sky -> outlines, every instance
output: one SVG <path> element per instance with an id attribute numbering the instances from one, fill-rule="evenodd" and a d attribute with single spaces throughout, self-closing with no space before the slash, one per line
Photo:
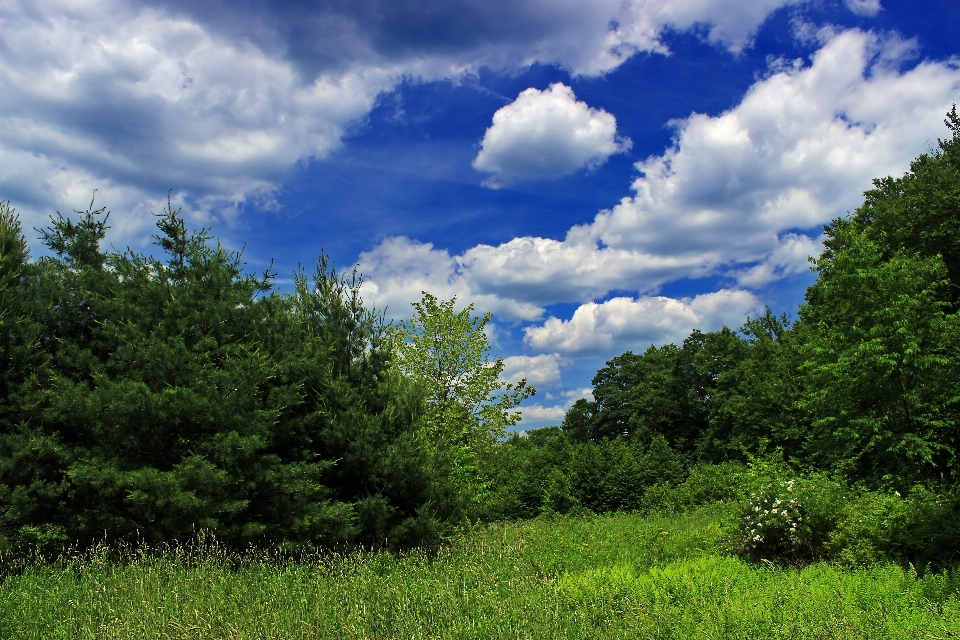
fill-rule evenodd
<path id="1" fill-rule="evenodd" d="M 278 288 L 289 287 L 296 268 L 311 270 L 324 250 L 342 270 L 359 269 L 364 300 L 394 320 L 409 318 L 422 291 L 494 314 L 488 333 L 495 354 L 505 358 L 504 380 L 527 379 L 539 392 L 523 406 L 523 429 L 559 423 L 574 400 L 587 396 L 595 371 L 614 355 L 683 340 L 693 329 L 736 328 L 765 309 L 794 315 L 813 276 L 808 258 L 820 254 L 823 225 L 856 209 L 875 177 L 904 174 L 912 160 L 947 135 L 943 116 L 960 98 L 960 1 L 947 0 L 246 0 L 0 0 L 0 200 L 10 200 L 27 230 L 47 225 L 51 214 L 102 206 L 111 210 L 109 244 L 150 253 L 155 217 L 170 198 L 194 227 L 207 226 L 255 272 L 274 266 Z M 33 255 L 44 252 L 31 230 Z"/>

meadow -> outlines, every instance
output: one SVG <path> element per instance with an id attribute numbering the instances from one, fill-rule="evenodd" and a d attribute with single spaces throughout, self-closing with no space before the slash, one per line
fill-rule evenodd
<path id="1" fill-rule="evenodd" d="M 182 547 L 110 549 L 101 547 L 51 561 L 31 562 L 8 574 L 0 588 L 0 637 L 25 639 L 188 638 L 194 639 L 399 638 L 946 638 L 960 637 L 960 575 L 926 572 L 889 564 L 850 570 L 822 562 L 794 568 L 749 563 L 726 552 L 731 504 L 719 503 L 672 515 L 548 516 L 522 522 L 479 525 L 431 553 L 418 550 L 402 555 L 367 551 L 287 557 L 262 551 L 236 555 L 208 538 Z"/>

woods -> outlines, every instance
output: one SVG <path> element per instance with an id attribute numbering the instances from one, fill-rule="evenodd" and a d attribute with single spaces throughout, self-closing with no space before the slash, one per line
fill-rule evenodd
<path id="1" fill-rule="evenodd" d="M 410 322 L 389 325 L 360 299 L 360 276 L 339 274 L 324 255 L 312 273 L 297 272 L 292 292 L 279 293 L 272 272 L 248 274 L 240 256 L 221 247 L 206 229 L 190 230 L 176 208 L 157 215 L 156 255 L 103 249 L 109 214 L 92 205 L 75 220 L 59 215 L 39 234 L 50 254 L 31 261 L 21 222 L 7 203 L 0 215 L 0 547 L 146 541 L 185 541 L 205 529 L 229 546 L 272 545 L 291 550 L 356 545 L 394 549 L 435 545 L 466 521 L 531 518 L 539 514 L 665 509 L 722 498 L 747 466 L 774 459 L 784 473 L 820 477 L 850 504 L 864 504 L 893 490 L 923 505 L 955 502 L 960 417 L 960 119 L 954 107 L 945 120 L 951 135 L 898 178 L 879 178 L 856 212 L 825 227 L 825 250 L 813 263 L 817 277 L 795 319 L 769 311 L 738 328 L 692 333 L 682 342 L 616 356 L 594 376 L 592 400 L 577 400 L 560 426 L 507 437 L 505 428 L 517 424 L 516 406 L 535 392 L 524 382 L 502 382 L 503 361 L 490 356 L 484 326 L 489 319 L 425 293 Z"/>

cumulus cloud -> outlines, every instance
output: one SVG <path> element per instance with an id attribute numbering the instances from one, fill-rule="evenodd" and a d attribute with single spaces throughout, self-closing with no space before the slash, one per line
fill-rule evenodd
<path id="1" fill-rule="evenodd" d="M 760 288 L 785 277 L 809 271 L 811 267 L 810 258 L 819 256 L 823 249 L 822 237 L 816 240 L 803 234 L 789 233 L 782 236 L 777 247 L 760 263 L 745 269 L 734 271 L 739 286 L 751 288 Z"/>
<path id="2" fill-rule="evenodd" d="M 336 0 L 312 4 L 252 0 L 241 3 L 215 0 L 199 3 L 186 0 L 162 0 L 155 5 L 188 16 L 230 38 L 248 40 L 267 50 L 280 51 L 307 76 L 357 65 L 381 66 L 399 61 L 429 69 L 500 68 L 519 68 L 537 62 L 558 64 L 578 75 L 597 75 L 615 68 L 636 52 L 667 52 L 660 36 L 665 29 L 683 30 L 697 28 L 709 41 L 737 52 L 749 45 L 752 35 L 771 13 L 784 6 L 803 4 L 810 0 L 600 0 L 486 0 L 448 0 L 439 4 L 412 1 Z"/>
<path id="3" fill-rule="evenodd" d="M 553 354 L 543 354 L 533 356 L 519 355 L 504 358 L 504 368 L 500 378 L 506 382 L 513 383 L 525 378 L 529 384 L 535 387 L 550 387 L 560 382 L 561 375 L 559 358 Z"/>
<path id="4" fill-rule="evenodd" d="M 221 213 L 251 201 L 268 206 L 278 181 L 296 160 L 324 156 L 339 146 L 346 127 L 371 109 L 377 94 L 391 87 L 395 73 L 381 69 L 357 69 L 304 82 L 289 64 L 244 41 L 227 41 L 196 23 L 152 8 L 111 1 L 92 3 L 45 3 L 42 9 L 18 12 L 9 4 L 0 16 L 4 47 L 0 75 L 6 97 L 0 110 L 0 125 L 4 132 L 0 150 L 5 160 L 0 176 L 0 188 L 26 210 L 66 208 L 88 201 L 93 188 L 118 212 L 111 220 L 130 226 L 128 211 L 154 205 L 172 186 L 194 198 L 199 209 Z M 77 201 L 74 191 L 85 194 Z"/>
<path id="5" fill-rule="evenodd" d="M 742 325 L 748 315 L 758 313 L 762 305 L 759 299 L 751 293 L 743 290 L 723 290 L 682 300 L 665 297 L 642 297 L 637 299 L 618 297 L 599 304 L 591 302 L 580 306 L 569 321 L 550 317 L 542 325 L 525 328 L 524 343 L 537 350 L 574 355 L 585 355 L 642 350 L 651 344 L 658 345 L 682 341 L 694 328 L 706 331 L 715 330 L 725 325 L 737 328 Z"/>
<path id="6" fill-rule="evenodd" d="M 304 3 L 161 0 L 53 0 L 41 3 L 13 0 L 0 6 L 0 83 L 3 87 L 0 190 L 17 204 L 27 226 L 41 224 L 49 212 L 86 202 L 94 188 L 116 212 L 112 219 L 122 241 L 144 238 L 151 224 L 146 212 L 160 207 L 168 188 L 175 187 L 200 215 L 232 216 L 248 205 L 270 209 L 281 181 L 298 162 L 327 156 L 341 145 L 345 133 L 368 113 L 378 96 L 402 82 L 456 78 L 479 69 L 514 70 L 536 63 L 557 64 L 579 75 L 598 75 L 615 68 L 638 51 L 667 52 L 660 38 L 665 29 L 701 29 L 709 40 L 736 52 L 748 44 L 753 32 L 774 10 L 800 0 L 768 0 L 746 3 L 735 0 L 502 0 L 431 3 L 360 0 Z"/>
<path id="7" fill-rule="evenodd" d="M 442 249 L 437 249 L 430 243 L 423 243 L 400 236 L 385 239 L 370 251 L 361 253 L 357 265 L 359 272 L 365 277 L 360 290 L 364 300 L 375 305 L 393 319 L 405 319 L 411 315 L 410 303 L 420 300 L 423 291 L 427 291 L 441 299 L 459 298 L 460 305 L 472 303 L 478 308 L 512 320 L 535 320 L 543 316 L 543 310 L 533 302 L 478 291 L 470 285 L 469 280 L 458 265 L 457 259 Z"/>
<path id="8" fill-rule="evenodd" d="M 720 274 L 733 276 L 745 287 L 763 286 L 807 269 L 806 257 L 818 254 L 821 225 L 856 208 L 874 177 L 902 173 L 912 159 L 941 134 L 943 114 L 960 98 L 960 70 L 955 62 L 922 62 L 902 72 L 901 62 L 914 54 L 909 42 L 855 30 L 820 33 L 825 43 L 808 64 L 773 60 L 769 75 L 757 81 L 737 106 L 718 116 L 696 114 L 675 123 L 676 142 L 663 153 L 637 163 L 640 175 L 632 184 L 633 194 L 588 223 L 571 228 L 562 240 L 533 237 L 516 238 L 497 246 L 477 245 L 454 257 L 444 252 L 450 270 L 431 274 L 431 279 L 475 297 L 484 296 L 514 319 L 531 320 L 548 305 L 559 302 L 589 302 L 615 289 L 650 294 L 669 281 Z M 366 272 L 385 294 L 402 290 L 402 281 L 374 270 Z M 517 300 L 531 306 L 518 309 Z"/>
<path id="9" fill-rule="evenodd" d="M 554 424 L 561 423 L 566 414 L 567 407 L 559 405 L 549 406 L 544 406 L 539 403 L 533 403 L 535 404 L 518 407 L 517 411 L 521 414 L 524 423 L 537 423 L 550 422 Z"/>
<path id="10" fill-rule="evenodd" d="M 572 88 L 556 82 L 543 92 L 532 87 L 523 91 L 514 102 L 501 108 L 494 114 L 492 126 L 487 129 L 482 142 L 482 148 L 472 164 L 479 171 L 491 174 L 483 184 L 495 188 L 517 180 L 556 178 L 570 174 L 582 168 L 593 168 L 603 164 L 612 155 L 630 149 L 631 141 L 617 137 L 615 117 L 605 111 L 591 108 L 585 102 L 577 101 Z"/>

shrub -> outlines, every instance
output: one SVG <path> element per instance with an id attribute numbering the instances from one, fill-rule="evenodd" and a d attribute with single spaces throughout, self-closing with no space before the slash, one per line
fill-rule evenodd
<path id="1" fill-rule="evenodd" d="M 825 547 L 829 556 L 850 567 L 866 566 L 882 562 L 898 562 L 936 570 L 955 567 L 960 558 L 960 497 L 955 490 L 935 490 L 919 484 L 905 496 L 897 492 L 859 491 L 847 501 Z"/>
<path id="2" fill-rule="evenodd" d="M 810 561 L 825 558 L 829 553 L 828 543 L 843 514 L 848 492 L 846 485 L 821 474 L 778 480 L 765 484 L 761 490 L 752 491 L 741 512 L 741 520 L 735 547 L 740 554 L 753 559 L 790 563 Z"/>
<path id="3" fill-rule="evenodd" d="M 786 560 L 795 558 L 801 546 L 802 505 L 793 493 L 795 486 L 795 479 L 775 484 L 768 484 L 764 491 L 751 493 L 746 512 L 742 517 L 742 532 L 739 548 L 741 554 L 760 559 L 769 559 Z"/>
<path id="4" fill-rule="evenodd" d="M 643 495 L 641 510 L 647 513 L 660 512 L 678 512 L 697 506 L 712 503 L 739 500 L 743 492 L 743 484 L 748 470 L 743 464 L 733 462 L 718 464 L 707 464 L 694 467 L 683 482 L 675 486 L 668 482 L 657 483 L 647 488 Z"/>

